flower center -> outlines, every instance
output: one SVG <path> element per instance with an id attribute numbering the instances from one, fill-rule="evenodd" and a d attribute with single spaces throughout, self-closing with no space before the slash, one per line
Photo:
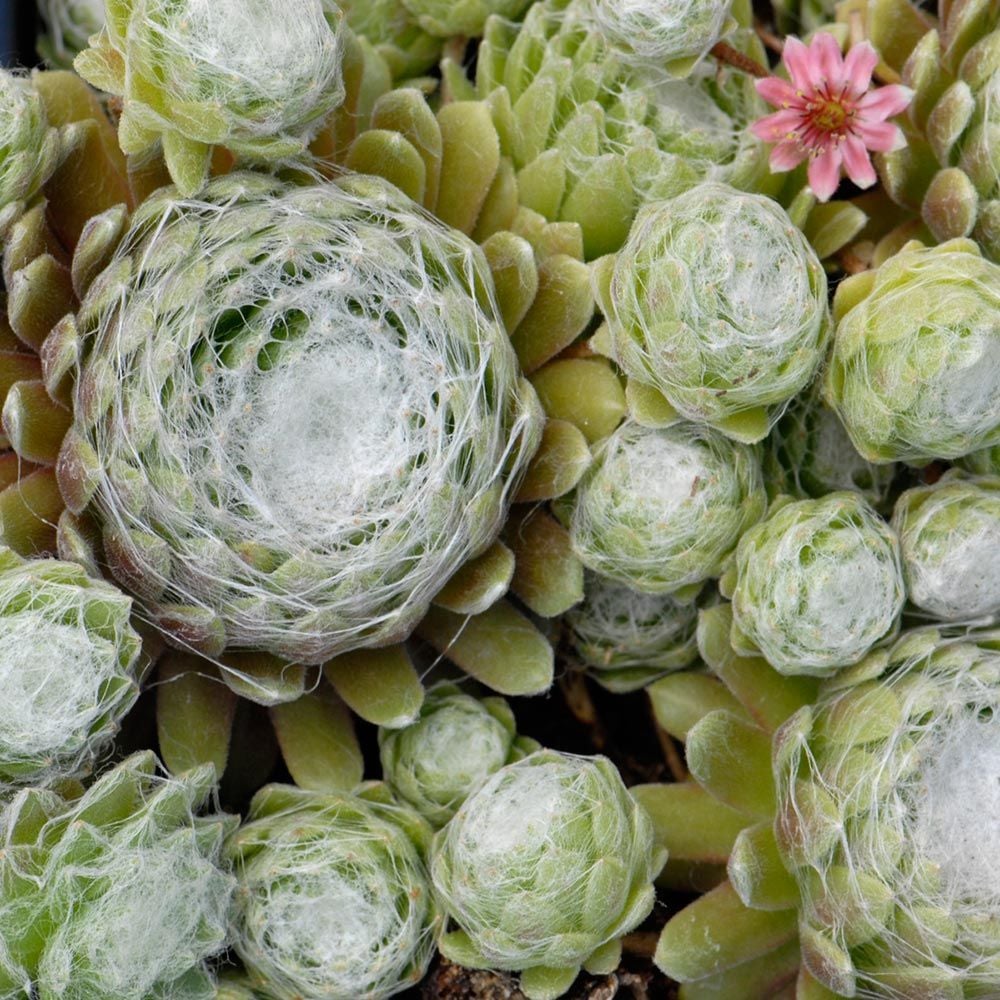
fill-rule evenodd
<path id="1" fill-rule="evenodd" d="M 828 133 L 837 133 L 843 131 L 851 113 L 840 101 L 826 98 L 821 98 L 810 103 L 809 108 L 810 119 L 812 123 L 818 130 Z"/>

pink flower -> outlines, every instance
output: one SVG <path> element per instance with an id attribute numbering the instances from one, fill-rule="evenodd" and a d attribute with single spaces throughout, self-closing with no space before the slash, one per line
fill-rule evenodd
<path id="1" fill-rule="evenodd" d="M 900 129 L 886 121 L 904 111 L 912 97 L 912 91 L 898 84 L 871 89 L 871 78 L 879 57 L 868 42 L 853 45 L 844 57 L 833 34 L 817 33 L 808 46 L 794 36 L 786 38 L 782 58 L 792 83 L 773 76 L 756 81 L 757 90 L 765 100 L 781 109 L 752 124 L 751 132 L 763 141 L 777 143 L 770 156 L 771 171 L 789 171 L 808 158 L 808 185 L 819 200 L 827 201 L 838 187 L 842 165 L 847 176 L 862 189 L 873 185 L 877 177 L 868 151 L 886 152 L 901 148 L 906 142 Z"/>

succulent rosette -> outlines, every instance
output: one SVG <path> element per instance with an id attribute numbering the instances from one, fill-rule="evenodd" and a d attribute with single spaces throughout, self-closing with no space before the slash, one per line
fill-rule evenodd
<path id="1" fill-rule="evenodd" d="M 710 428 L 681 423 L 664 429 L 652 429 L 627 421 L 597 447 L 594 462 L 565 506 L 573 550 L 591 571 L 650 594 L 678 593 L 680 599 L 691 599 L 705 580 L 719 575 L 726 559 L 744 531 L 761 518 L 767 505 L 757 450 L 730 440 Z"/>
<path id="2" fill-rule="evenodd" d="M 38 193 L 57 165 L 61 148 L 58 130 L 50 126 L 42 99 L 29 77 L 0 69 L 0 235 Z"/>
<path id="3" fill-rule="evenodd" d="M 642 687 L 666 673 L 689 666 L 697 657 L 696 632 L 698 605 L 690 601 L 678 601 L 673 595 L 645 593 L 595 573 L 586 573 L 584 599 L 564 615 L 570 645 L 581 663 L 595 680 L 612 691 L 629 691 Z"/>
<path id="4" fill-rule="evenodd" d="M 72 421 L 69 405 L 77 357 L 71 316 L 90 282 L 109 260 L 113 248 L 123 232 L 132 198 L 125 158 L 116 145 L 114 129 L 99 98 L 83 80 L 67 71 L 43 71 L 32 74 L 30 88 L 41 101 L 50 124 L 59 130 L 60 162 L 29 207 L 18 201 L 0 210 L 4 296 L 0 316 L 0 394 L 2 402 L 2 447 L 11 449 L 0 455 L 0 542 L 22 555 L 53 554 L 56 550 L 56 525 L 64 506 L 53 469 L 62 440 Z M 30 156 L 43 163 L 49 143 L 30 149 Z"/>
<path id="5" fill-rule="evenodd" d="M 532 1000 L 560 997 L 570 986 L 581 968 L 607 972 L 618 966 L 621 936 L 639 924 L 650 913 L 655 899 L 652 881 L 662 867 L 667 853 L 654 845 L 652 825 L 643 808 L 630 796 L 614 766 L 604 757 L 586 758 L 543 749 L 495 773 L 466 801 L 448 825 L 435 836 L 431 865 L 432 881 L 446 911 L 458 928 L 443 936 L 440 946 L 443 955 L 466 966 L 520 971 L 522 991 Z"/>
<path id="6" fill-rule="evenodd" d="M 401 0 L 404 5 L 423 30 L 435 36 L 445 38 L 458 35 L 471 36 L 481 35 L 487 19 L 493 15 L 508 19 L 517 18 L 533 0 Z"/>
<path id="7" fill-rule="evenodd" d="M 333 0 L 241 0 L 237 2 L 194 0 L 166 3 L 157 0 L 109 0 L 105 27 L 73 62 L 78 72 L 91 84 L 124 100 L 119 123 L 119 141 L 125 153 L 144 154 L 160 141 L 171 177 L 183 194 L 191 196 L 206 182 L 213 146 L 224 146 L 242 159 L 269 164 L 302 153 L 326 117 L 345 99 L 342 66 L 344 43 L 341 11 Z"/>
<path id="8" fill-rule="evenodd" d="M 535 394 L 518 373 L 516 359 L 495 306 L 486 260 L 471 242 L 426 216 L 390 185 L 373 178 L 350 178 L 337 185 L 290 187 L 265 176 L 236 174 L 211 182 L 200 201 L 182 201 L 168 188 L 142 205 L 121 247 L 87 296 L 76 319 L 86 355 L 75 395 L 75 423 L 61 450 L 57 471 L 69 509 L 98 517 L 109 570 L 140 599 L 151 619 L 178 643 L 217 657 L 225 648 L 262 651 L 302 663 L 319 663 L 348 650 L 398 641 L 410 633 L 435 595 L 464 562 L 491 546 L 503 523 L 510 493 L 537 445 L 540 418 Z M 73 529 L 65 517 L 62 544 Z"/>
<path id="9" fill-rule="evenodd" d="M 588 0 L 592 21 L 597 30 L 635 61 L 668 68 L 672 73 L 683 75 L 690 71 L 715 43 L 737 24 L 731 14 L 732 0 Z"/>
<path id="10" fill-rule="evenodd" d="M 938 18 L 917 4 L 875 4 L 869 24 L 874 41 L 915 94 L 903 126 L 907 141 L 904 147 L 885 153 L 878 167 L 886 192 L 896 202 L 914 212 L 938 241 L 972 236 L 990 259 L 1000 260 L 1000 129 L 994 107 L 1000 72 L 995 53 L 1000 42 L 1000 14 L 995 5 L 977 0 L 961 0 L 955 3 L 934 5 Z"/>
<path id="11" fill-rule="evenodd" d="M 743 193 L 720 183 L 704 183 L 668 201 L 649 204 L 641 210 L 619 255 L 601 265 L 597 280 L 602 308 L 608 321 L 612 353 L 629 378 L 657 390 L 681 416 L 716 427 L 733 438 L 752 443 L 765 437 L 786 403 L 812 379 L 824 357 L 830 330 L 825 272 L 809 244 L 778 203 L 763 196 Z"/>
<path id="12" fill-rule="evenodd" d="M 651 815 L 658 840 L 671 854 L 660 881 L 666 888 L 701 894 L 668 918 L 653 958 L 657 966 L 681 985 L 681 996 L 695 1000 L 721 997 L 759 1000 L 784 994 L 805 1000 L 827 997 L 802 964 L 797 929 L 798 887 L 780 860 L 774 831 L 777 796 L 770 751 L 775 731 L 799 709 L 816 701 L 820 683 L 816 677 L 781 675 L 761 657 L 738 656 L 731 647 L 732 605 L 719 604 L 701 613 L 698 630 L 699 652 L 709 670 L 675 672 L 647 688 L 658 725 L 683 744 L 689 777 L 682 781 L 634 786 L 633 793 Z"/>
<path id="13" fill-rule="evenodd" d="M 273 784 L 260 790 L 252 801 L 247 821 L 230 837 L 225 850 L 236 872 L 237 885 L 232 912 L 234 949 L 242 961 L 255 996 L 268 1000 L 380 1000 L 414 986 L 423 976 L 434 953 L 440 918 L 431 892 L 424 860 L 431 829 L 412 811 L 392 803 L 384 786 L 364 786 L 357 794 L 325 795 Z"/>
<path id="14" fill-rule="evenodd" d="M 644 201 L 670 197 L 709 177 L 742 187 L 766 180 L 766 150 L 745 128 L 765 108 L 748 75 L 725 68 L 703 67 L 684 80 L 675 80 L 660 67 L 632 64 L 594 24 L 588 0 L 540 0 L 532 5 L 519 26 L 494 17 L 487 22 L 477 62 L 476 94 L 490 103 L 502 140 L 502 150 L 516 169 L 521 203 L 552 221 L 576 222 L 582 228 L 587 259 L 618 250 L 626 238 L 635 213 Z M 741 33 L 731 43 L 761 62 L 766 57 L 753 33 Z"/>
<path id="15" fill-rule="evenodd" d="M 833 308 L 837 324 L 832 355 L 825 375 L 824 396 L 839 415 L 857 450 L 871 462 L 884 463 L 898 460 L 919 465 L 936 458 L 953 459 L 1000 442 L 1000 266 L 984 259 L 970 240 L 953 240 L 930 249 L 911 242 L 878 268 L 841 282 Z"/>
<path id="16" fill-rule="evenodd" d="M 206 963 L 228 944 L 228 913 L 236 881 L 220 865 L 223 840 L 239 821 L 227 815 L 195 815 L 213 791 L 214 774 L 209 766 L 169 779 L 156 775 L 156 758 L 148 752 L 129 757 L 104 775 L 79 797 L 65 799 L 53 792 L 35 789 L 18 792 L 0 815 L 3 850 L 0 861 L 4 892 L 0 904 L 0 995 L 9 998 L 32 995 L 80 1000 L 108 997 L 124 1000 L 169 997 L 173 1000 L 214 1000 L 215 985 Z"/>
<path id="17" fill-rule="evenodd" d="M 733 606 L 732 644 L 737 653 L 748 656 L 763 655 L 779 673 L 824 676 L 860 661 L 875 644 L 894 634 L 906 596 L 897 535 L 857 493 L 832 493 L 818 500 L 777 500 L 765 520 L 750 528 L 739 541 L 733 569 L 722 582 L 723 593 L 731 591 Z"/>
<path id="18" fill-rule="evenodd" d="M 1000 477 L 966 477 L 953 471 L 932 485 L 914 487 L 901 495 L 893 512 L 893 526 L 900 539 L 904 574 L 911 602 L 935 618 L 947 621 L 969 620 L 995 614 L 1000 608 L 1000 582 L 995 555 L 1000 549 Z"/>
<path id="19" fill-rule="evenodd" d="M 997 796 L 996 791 L 997 720 L 1000 716 L 1000 655 L 995 632 L 946 638 L 932 628 L 905 635 L 889 653 L 876 654 L 827 685 L 816 704 L 799 709 L 775 735 L 774 760 L 778 791 L 777 839 L 781 858 L 801 892 L 799 931 L 804 964 L 819 983 L 839 996 L 960 998 L 991 995 L 1000 990 L 1000 945 L 996 933 Z"/>
<path id="20" fill-rule="evenodd" d="M 24 560 L 8 549 L 0 547 L 0 686 L 5 694 L 0 709 L 0 785 L 45 784 L 85 773 L 117 732 L 120 722 L 138 697 L 141 639 L 129 623 L 132 601 L 113 586 L 90 578 L 78 564 L 47 560 Z"/>
<path id="21" fill-rule="evenodd" d="M 48 31 L 38 39 L 38 50 L 50 67 L 70 69 L 75 56 L 86 48 L 90 37 L 100 31 L 105 23 L 105 0 L 38 0 L 38 7 Z"/>
<path id="22" fill-rule="evenodd" d="M 885 509 L 890 496 L 897 471 L 895 464 L 874 464 L 859 454 L 835 412 L 822 401 L 817 384 L 793 400 L 767 440 L 764 461 L 765 478 L 769 489 L 776 495 L 782 493 L 802 498 L 811 497 L 817 500 L 829 493 L 848 490 L 856 492 L 878 510 Z"/>
<path id="23" fill-rule="evenodd" d="M 517 735 L 515 718 L 507 702 L 498 696 L 479 699 L 463 693 L 453 684 L 439 684 L 428 691 L 417 720 L 404 728 L 380 728 L 378 738 L 384 780 L 395 793 L 436 828 L 443 827 L 477 786 L 502 767 L 522 758 L 539 747 L 534 740 Z"/>
<path id="24" fill-rule="evenodd" d="M 426 71 L 436 62 L 440 55 L 442 40 L 434 37 L 419 27 L 402 0 L 339 0 L 339 5 L 352 31 L 368 40 L 387 64 L 395 78 L 406 78 Z"/>

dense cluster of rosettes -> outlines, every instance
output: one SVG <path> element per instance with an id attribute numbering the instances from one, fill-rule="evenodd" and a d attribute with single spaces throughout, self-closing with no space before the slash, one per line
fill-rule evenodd
<path id="1" fill-rule="evenodd" d="M 38 0 L 41 67 L 0 73 L 0 1000 L 383 1000 L 462 967 L 513 975 L 527 1000 L 558 1000 L 583 974 L 614 990 L 619 968 L 678 981 L 684 1000 L 968 1000 L 1000 995 L 1000 196 L 1000 12 L 996 0 L 516 0 Z M 541 712 L 519 699 L 552 692 Z"/>

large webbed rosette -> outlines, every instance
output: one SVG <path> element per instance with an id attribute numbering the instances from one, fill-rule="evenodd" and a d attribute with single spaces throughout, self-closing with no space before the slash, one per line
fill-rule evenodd
<path id="1" fill-rule="evenodd" d="M 734 439 L 753 442 L 763 439 L 786 403 L 810 381 L 823 359 L 830 331 L 826 276 L 814 251 L 777 202 L 715 183 L 704 183 L 671 200 L 650 204 L 641 209 L 621 253 L 598 264 L 599 298 L 608 323 L 612 354 L 641 391 L 665 396 L 661 409 L 673 408 L 686 419 L 709 423 Z"/>
<path id="2" fill-rule="evenodd" d="M 60 483 L 73 512 L 90 505 L 102 527 L 106 561 L 118 581 L 136 594 L 155 623 L 178 642 L 213 656 L 229 649 L 260 650 L 304 663 L 318 663 L 347 650 L 395 642 L 408 634 L 455 571 L 491 544 L 502 526 L 510 493 L 537 444 L 540 418 L 535 394 L 518 373 L 515 355 L 496 311 L 486 262 L 474 244 L 426 216 L 393 187 L 371 177 L 298 189 L 255 175 L 234 175 L 212 182 L 201 201 L 182 201 L 169 189 L 143 204 L 123 245 L 85 300 L 78 318 L 86 356 L 76 392 L 76 420 L 57 463 Z"/>
<path id="3" fill-rule="evenodd" d="M 25 207 L 37 194 L 56 168 L 61 149 L 58 130 L 50 126 L 42 98 L 29 78 L 0 69 L 0 237 Z"/>
<path id="4" fill-rule="evenodd" d="M 532 1000 L 553 1000 L 569 988 L 581 968 L 606 973 L 617 967 L 621 952 L 620 937 L 646 919 L 655 901 L 652 881 L 663 866 L 667 853 L 653 843 L 653 829 L 645 810 L 632 798 L 611 762 L 603 757 L 586 758 L 543 749 L 495 773 L 467 800 L 449 824 L 434 837 L 430 876 L 446 911 L 458 928 L 443 936 L 440 947 L 446 957 L 472 968 L 496 968 L 521 972 L 521 989 Z"/>
<path id="5" fill-rule="evenodd" d="M 733 0 L 587 0 L 590 16 L 596 28 L 618 49 L 637 62 L 666 67 L 674 74 L 687 74 L 716 42 L 737 24 L 730 14 Z"/>
<path id="6" fill-rule="evenodd" d="M 895 533 L 857 493 L 832 493 L 818 500 L 776 501 L 766 519 L 749 529 L 740 540 L 733 569 L 722 582 L 723 593 L 732 593 L 734 620 L 732 640 L 735 651 L 746 656 L 763 655 L 779 673 L 824 676 L 861 660 L 870 649 L 897 629 L 905 597 L 899 542 Z"/>
<path id="7" fill-rule="evenodd" d="M 38 8 L 48 31 L 38 39 L 38 50 L 50 67 L 70 69 L 76 55 L 86 48 L 90 37 L 105 25 L 105 0 L 38 0 Z"/>
<path id="8" fill-rule="evenodd" d="M 123 99 L 118 138 L 125 153 L 146 153 L 160 140 L 171 177 L 185 195 L 193 195 L 205 182 L 213 146 L 220 145 L 249 160 L 272 163 L 302 152 L 327 115 L 343 101 L 345 92 L 341 69 L 344 45 L 341 13 L 334 0 L 108 0 L 106 26 L 74 63 L 78 72 L 93 85 Z"/>
<path id="9" fill-rule="evenodd" d="M 1000 937 L 997 932 L 997 858 L 1000 853 L 1000 794 L 997 787 L 997 755 L 1000 700 L 1000 640 L 995 632 L 946 639 L 930 628 L 907 635 L 887 654 L 876 654 L 828 685 L 814 706 L 801 709 L 776 733 L 774 751 L 779 807 L 776 831 L 783 862 L 794 875 L 802 895 L 799 925 L 804 964 L 818 981 L 841 996 L 908 998 L 990 997 L 1000 992 Z"/>
<path id="10" fill-rule="evenodd" d="M 0 548 L 0 686 L 4 693 L 0 709 L 0 785 L 43 784 L 84 773 L 110 741 L 139 694 L 137 670 L 141 641 L 129 623 L 132 601 L 113 586 L 90 578 L 79 565 L 51 560 L 24 560 L 8 549 Z"/>
<path id="11" fill-rule="evenodd" d="M 937 458 L 953 459 L 1000 442 L 1000 266 L 983 259 L 975 243 L 968 240 L 954 240 L 929 249 L 912 242 L 878 268 L 841 282 L 834 305 L 837 326 L 832 355 L 825 377 L 824 395 L 840 416 L 856 448 L 866 459 L 882 463 L 898 460 L 920 465 Z"/>
<path id="12" fill-rule="evenodd" d="M 671 594 L 649 594 L 592 572 L 586 574 L 584 600 L 564 615 L 570 644 L 581 664 L 598 683 L 615 692 L 635 690 L 668 672 L 688 666 L 698 657 L 695 632 L 699 605 L 690 601 L 679 601 Z"/>
<path id="13" fill-rule="evenodd" d="M 228 815 L 196 815 L 212 792 L 214 777 L 209 766 L 170 780 L 156 775 L 156 758 L 148 752 L 129 757 L 104 775 L 79 797 L 66 799 L 50 791 L 35 789 L 20 792 L 0 814 L 0 877 L 4 888 L 0 903 L 0 996 L 7 1000 L 30 996 L 86 1000 L 112 997 L 116 1000 L 213 1000 L 217 992 L 206 961 L 221 952 L 228 942 L 228 915 L 236 880 L 222 868 L 222 843 L 239 821 Z"/>
<path id="14" fill-rule="evenodd" d="M 487 23 L 477 62 L 476 93 L 491 106 L 505 157 L 509 155 L 517 171 L 521 203 L 553 221 L 577 222 L 582 228 L 587 259 L 617 250 L 624 242 L 637 209 L 644 201 L 673 196 L 708 176 L 742 187 L 766 178 L 766 150 L 745 128 L 765 108 L 748 75 L 712 65 L 698 70 L 685 80 L 673 80 L 660 66 L 634 65 L 594 26 L 587 0 L 540 0 L 529 8 L 522 25 L 491 18 Z M 732 42 L 762 62 L 765 58 L 758 39 L 747 33 Z"/>
<path id="15" fill-rule="evenodd" d="M 996 557 L 1000 549 L 1000 480 L 996 477 L 966 477 L 951 471 L 933 485 L 914 487 L 901 495 L 893 511 L 893 525 L 900 538 L 905 579 L 910 601 L 935 618 L 948 621 L 966 621 L 997 613 L 1000 609 L 1000 566 Z"/>
<path id="16" fill-rule="evenodd" d="M 705 580 L 719 575 L 725 558 L 734 549 L 742 533 L 763 515 L 766 503 L 759 458 L 754 448 L 731 441 L 712 429 L 681 423 L 665 429 L 651 429 L 626 421 L 598 447 L 593 464 L 570 499 L 566 515 L 574 551 L 590 570 L 650 594 L 681 592 L 685 598 L 691 598 Z"/>
<path id="17" fill-rule="evenodd" d="M 234 948 L 244 963 L 253 995 L 265 1000 L 381 1000 L 414 986 L 424 976 L 434 952 L 441 919 L 432 895 L 424 860 L 431 830 L 413 811 L 392 803 L 384 786 L 363 786 L 357 794 L 323 795 L 273 784 L 256 793 L 246 823 L 227 841 L 226 850 L 238 878 L 232 913 Z"/>

